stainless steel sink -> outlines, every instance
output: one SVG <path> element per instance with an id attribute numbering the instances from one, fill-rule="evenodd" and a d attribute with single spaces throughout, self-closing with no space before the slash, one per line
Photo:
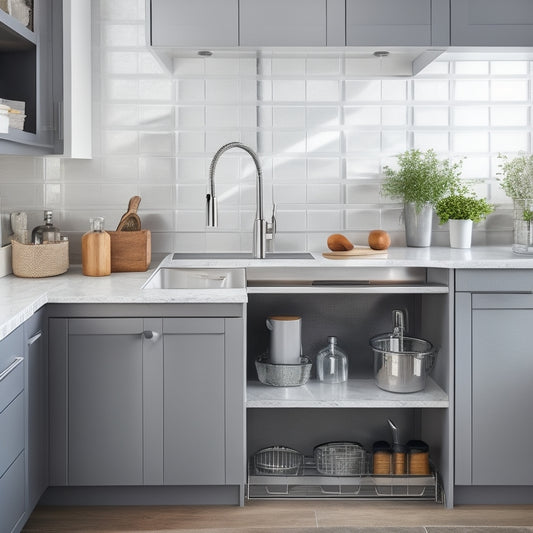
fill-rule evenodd
<path id="1" fill-rule="evenodd" d="M 144 289 L 221 289 L 246 288 L 246 278 L 244 269 L 194 268 L 167 268 L 163 267 L 156 270 L 154 273 L 142 287 Z"/>
<path id="2" fill-rule="evenodd" d="M 253 259 L 253 254 L 249 252 L 206 253 L 202 252 L 198 253 L 190 252 L 181 252 L 172 254 L 172 260 L 200 260 L 249 259 Z M 307 252 L 274 252 L 266 254 L 266 260 L 271 259 L 309 260 L 313 260 L 314 259 L 313 255 Z"/>

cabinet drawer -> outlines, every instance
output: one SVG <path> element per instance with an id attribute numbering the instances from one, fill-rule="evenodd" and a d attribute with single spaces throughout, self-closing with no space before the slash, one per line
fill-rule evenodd
<path id="1" fill-rule="evenodd" d="M 23 394 L 19 394 L 0 414 L 0 475 L 4 474 L 15 459 L 24 449 L 24 439 L 25 435 L 24 428 L 24 398 Z M 0 531 L 5 531 L 1 528 Z"/>
<path id="2" fill-rule="evenodd" d="M 487 270 L 476 269 L 474 270 L 456 270 L 456 291 L 461 292 L 517 293 L 533 293 L 533 270 L 514 270 L 509 269 Z"/>
<path id="3" fill-rule="evenodd" d="M 24 455 L 22 452 L 7 471 L 0 478 L 0 531 L 8 533 L 20 530 L 17 526 L 23 518 L 25 507 L 25 483 L 24 479 L 25 472 Z"/>
<path id="4" fill-rule="evenodd" d="M 6 408 L 19 393 L 23 390 L 24 386 L 23 357 L 16 357 L 4 368 L 0 368 L 0 413 Z"/>

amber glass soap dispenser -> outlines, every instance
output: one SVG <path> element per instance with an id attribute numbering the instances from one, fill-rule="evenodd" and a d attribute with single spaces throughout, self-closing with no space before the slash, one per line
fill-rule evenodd
<path id="1" fill-rule="evenodd" d="M 104 217 L 90 218 L 91 230 L 82 236 L 82 270 L 84 275 L 89 276 L 106 276 L 111 274 L 111 246 L 110 235 L 104 231 Z"/>

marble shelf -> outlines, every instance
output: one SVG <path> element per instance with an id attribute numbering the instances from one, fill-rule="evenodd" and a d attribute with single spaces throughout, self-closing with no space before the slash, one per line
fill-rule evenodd
<path id="1" fill-rule="evenodd" d="M 344 383 L 334 385 L 322 383 L 316 380 L 310 380 L 306 385 L 295 387 L 278 387 L 268 386 L 256 381 L 248 381 L 246 408 L 449 408 L 449 399 L 447 393 L 429 377 L 424 391 L 405 394 L 387 392 L 378 388 L 372 379 L 351 379 Z"/>

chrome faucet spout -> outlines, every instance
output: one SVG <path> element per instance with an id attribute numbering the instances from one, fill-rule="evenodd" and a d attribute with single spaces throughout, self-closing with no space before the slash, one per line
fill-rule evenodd
<path id="1" fill-rule="evenodd" d="M 209 191 L 206 196 L 207 208 L 207 225 L 215 228 L 218 224 L 217 202 L 215 192 L 214 178 L 216 166 L 223 153 L 233 148 L 240 148 L 250 155 L 256 167 L 256 215 L 254 223 L 253 238 L 253 258 L 265 258 L 266 254 L 266 244 L 267 234 L 273 235 L 274 229 L 272 224 L 264 220 L 263 211 L 263 191 L 262 172 L 260 162 L 258 157 L 254 150 L 242 143 L 238 142 L 231 142 L 221 147 L 214 155 L 210 165 L 209 174 Z"/>

